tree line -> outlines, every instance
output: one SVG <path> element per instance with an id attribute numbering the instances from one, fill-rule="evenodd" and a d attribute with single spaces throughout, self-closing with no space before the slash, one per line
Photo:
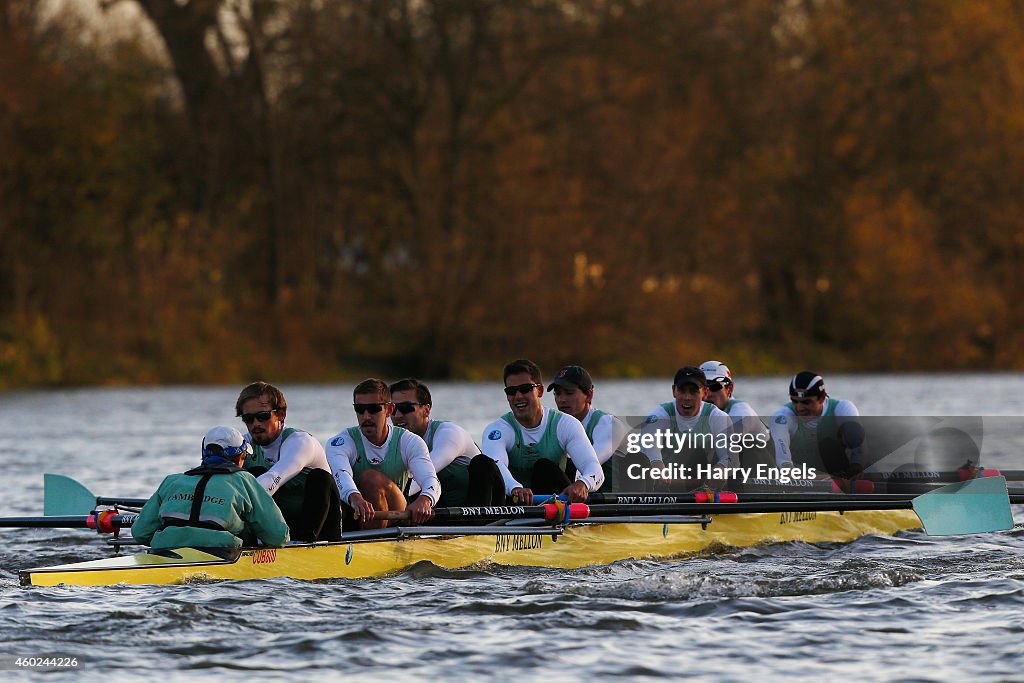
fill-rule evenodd
<path id="1" fill-rule="evenodd" d="M 93 12 L 20 0 L 0 2 L 0 386 L 176 382 L 323 381 L 374 374 L 492 379 L 507 359 L 526 355 L 548 368 L 575 361 L 602 375 L 666 375 L 679 365 L 717 356 L 743 372 L 1021 368 L 1024 237 L 1024 3 L 1019 0 L 534 0 L 526 3 L 491 0 L 96 0 Z"/>

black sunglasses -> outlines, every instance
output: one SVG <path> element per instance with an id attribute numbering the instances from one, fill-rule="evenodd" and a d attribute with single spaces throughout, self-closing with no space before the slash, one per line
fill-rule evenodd
<path id="1" fill-rule="evenodd" d="M 379 413 L 388 404 L 384 403 L 354 403 L 353 406 L 356 414 L 360 414 L 366 412 L 373 414 Z"/>
<path id="2" fill-rule="evenodd" d="M 717 392 L 730 385 L 730 382 L 707 381 L 707 388 L 712 392 Z"/>
<path id="3" fill-rule="evenodd" d="M 506 386 L 504 389 L 505 394 L 510 397 L 514 396 L 518 393 L 526 395 L 531 393 L 535 388 L 544 386 L 542 384 L 534 383 L 528 383 L 515 386 Z"/>
<path id="4" fill-rule="evenodd" d="M 248 425 L 256 421 L 264 422 L 268 421 L 276 410 L 266 410 L 250 413 L 244 413 L 240 416 L 243 422 Z"/>
<path id="5" fill-rule="evenodd" d="M 403 414 L 407 414 L 413 412 L 416 406 L 425 405 L 417 402 L 407 401 L 397 402 L 394 404 L 397 411 Z"/>

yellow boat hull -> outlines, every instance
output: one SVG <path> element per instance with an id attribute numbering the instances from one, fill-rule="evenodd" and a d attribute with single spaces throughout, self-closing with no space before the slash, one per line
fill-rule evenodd
<path id="1" fill-rule="evenodd" d="M 397 573 L 422 560 L 450 569 L 486 564 L 570 568 L 604 564 L 625 559 L 661 559 L 705 550 L 715 544 L 740 547 L 796 540 L 809 543 L 848 542 L 869 534 L 890 534 L 921 527 L 919 518 L 910 510 L 884 511 L 734 514 L 712 515 L 706 529 L 700 524 L 579 523 L 541 533 L 510 534 L 455 536 L 419 536 L 246 550 L 230 561 L 189 547 L 166 554 L 147 553 L 20 571 L 22 585 L 48 586 L 61 585 L 171 584 L 202 580 L 240 580 L 285 577 L 307 580 L 338 578 L 367 578 Z"/>

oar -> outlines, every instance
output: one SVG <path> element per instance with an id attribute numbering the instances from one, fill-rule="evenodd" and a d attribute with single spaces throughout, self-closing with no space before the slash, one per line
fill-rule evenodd
<path id="1" fill-rule="evenodd" d="M 731 502 L 750 503 L 754 502 L 855 500 L 862 501 L 903 501 L 912 499 L 918 494 L 904 493 L 872 493 L 856 494 L 813 492 L 734 493 L 726 492 L 717 492 L 713 494 L 720 497 L 717 501 L 709 500 L 707 492 L 678 493 L 650 493 L 642 492 L 630 493 L 591 493 L 586 503 L 593 504 L 680 503 Z M 1009 492 L 1010 504 L 1024 504 L 1024 492 Z M 936 491 L 934 486 L 921 491 L 925 493 Z"/>
<path id="2" fill-rule="evenodd" d="M 449 521 L 468 520 L 487 521 L 503 519 L 541 519 L 549 521 L 567 521 L 587 518 L 590 514 L 588 505 L 580 503 L 574 503 L 567 505 L 550 504 L 531 506 L 505 505 L 501 506 L 435 508 L 433 519 L 439 521 Z M 411 520 L 411 512 L 407 511 L 374 511 L 374 520 L 405 521 Z"/>
<path id="3" fill-rule="evenodd" d="M 101 505 L 119 505 L 133 507 L 142 507 L 148 499 L 132 498 L 110 498 L 97 496 L 81 483 L 67 476 L 49 473 L 44 473 L 44 516 L 64 516 L 87 515 Z"/>
<path id="4" fill-rule="evenodd" d="M 74 515 L 31 517 L 12 517 L 0 518 L 0 527 L 15 528 L 89 528 L 94 529 L 99 533 L 111 533 L 119 529 L 131 527 L 137 518 L 138 514 L 118 514 L 113 510 L 108 510 L 86 515 Z"/>
<path id="5" fill-rule="evenodd" d="M 435 519 L 440 521 L 473 519 L 478 520 L 536 518 L 559 522 L 596 517 L 634 515 L 688 515 L 792 512 L 869 511 L 913 509 L 921 520 L 925 531 L 931 535 L 969 534 L 1005 530 L 1014 527 L 1005 481 L 1001 476 L 971 480 L 943 487 L 914 498 L 898 496 L 893 499 L 862 499 L 858 496 L 845 496 L 824 500 L 778 500 L 749 502 L 707 503 L 686 502 L 622 504 L 549 504 L 534 506 L 508 506 L 435 508 Z M 407 520 L 411 517 L 407 511 L 377 511 L 374 519 Z"/>

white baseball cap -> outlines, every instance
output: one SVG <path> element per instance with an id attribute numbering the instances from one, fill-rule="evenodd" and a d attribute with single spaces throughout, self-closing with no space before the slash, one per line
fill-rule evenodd
<path id="1" fill-rule="evenodd" d="M 251 445 L 238 430 L 227 426 L 217 426 L 208 431 L 203 440 L 203 455 L 223 455 L 234 458 L 242 453 L 253 454 L 253 449 Z M 208 452 L 209 446 L 218 446 L 220 452 Z"/>
<path id="2" fill-rule="evenodd" d="M 711 360 L 705 362 L 700 365 L 700 369 L 704 372 L 707 381 L 712 382 L 733 382 L 730 370 L 725 364 L 715 360 Z"/>

